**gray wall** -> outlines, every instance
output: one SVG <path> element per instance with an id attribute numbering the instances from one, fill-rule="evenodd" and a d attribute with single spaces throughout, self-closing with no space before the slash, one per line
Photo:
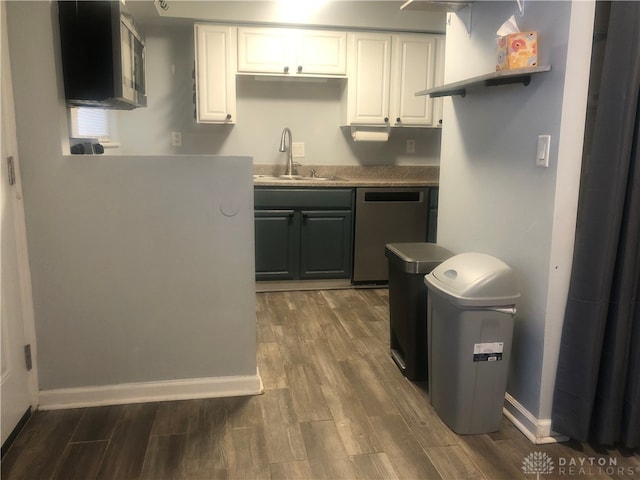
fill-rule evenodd
<path id="1" fill-rule="evenodd" d="M 33 287 L 40 388 L 49 389 L 150 381 L 256 374 L 255 345 L 255 312 L 251 158 L 129 156 L 62 156 L 61 139 L 67 127 L 57 49 L 55 5 L 48 2 L 8 2 L 7 8 L 18 136 Z"/>
<path id="2" fill-rule="evenodd" d="M 533 78 L 530 86 L 494 87 L 445 100 L 441 164 L 438 242 L 457 252 L 476 251 L 492 254 L 504 260 L 516 270 L 521 296 L 516 319 L 512 366 L 507 391 L 538 419 L 550 419 L 552 391 L 571 264 L 588 79 L 594 2 L 526 2 L 524 17 L 519 16 L 515 2 L 475 2 L 471 38 L 457 16 L 453 14 L 447 32 L 446 81 L 455 81 L 495 70 L 495 30 L 514 13 L 522 31 L 537 30 L 539 35 L 539 65 L 552 65 L 552 70 Z M 534 166 L 538 134 L 551 134 L 551 166 L 546 169 Z"/>

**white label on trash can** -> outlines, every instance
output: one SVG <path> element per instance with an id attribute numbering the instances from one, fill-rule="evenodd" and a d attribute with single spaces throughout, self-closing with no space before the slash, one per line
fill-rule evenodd
<path id="1" fill-rule="evenodd" d="M 504 342 L 492 342 L 490 343 L 478 343 L 474 344 L 473 362 L 492 361 L 498 361 L 502 360 L 504 346 Z"/>

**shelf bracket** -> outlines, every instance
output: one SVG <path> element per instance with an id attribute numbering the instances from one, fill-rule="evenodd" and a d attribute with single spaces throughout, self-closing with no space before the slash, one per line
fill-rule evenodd
<path id="1" fill-rule="evenodd" d="M 464 24 L 466 28 L 467 32 L 467 38 L 471 38 L 472 30 L 472 5 L 468 3 L 468 5 L 454 12 Z"/>
<path id="2" fill-rule="evenodd" d="M 463 98 L 466 96 L 466 88 L 461 88 L 459 89 L 449 90 L 438 93 L 433 93 L 429 94 L 431 98 L 445 97 L 450 96 L 459 96 Z"/>
<path id="3" fill-rule="evenodd" d="M 522 83 L 522 85 L 527 86 L 530 84 L 531 78 L 531 74 L 526 74 L 524 75 L 514 76 L 512 77 L 496 78 L 485 80 L 485 86 L 493 86 L 513 84 L 518 83 Z"/>

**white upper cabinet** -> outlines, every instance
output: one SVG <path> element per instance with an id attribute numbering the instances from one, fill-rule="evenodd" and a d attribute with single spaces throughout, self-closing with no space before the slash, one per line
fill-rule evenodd
<path id="1" fill-rule="evenodd" d="M 286 29 L 266 28 L 245 28 L 239 27 L 238 32 L 238 72 L 267 73 L 289 73 L 291 66 L 291 58 L 294 53 L 290 32 Z"/>
<path id="2" fill-rule="evenodd" d="M 347 123 L 357 125 L 419 126 L 424 127 L 437 126 L 440 118 L 434 118 L 434 101 L 429 98 L 416 97 L 414 93 L 423 89 L 422 85 L 434 85 L 436 75 L 438 35 L 407 34 L 353 33 L 349 37 L 349 50 L 350 56 L 349 67 Z"/>
<path id="3" fill-rule="evenodd" d="M 349 45 L 348 98 L 348 124 L 385 125 L 389 120 L 389 92 L 391 65 L 391 35 L 372 33 L 350 33 L 349 38 Z"/>
<path id="4" fill-rule="evenodd" d="M 348 32 L 281 28 L 237 27 L 200 23 L 195 23 L 196 83 L 196 115 L 198 123 L 217 123 L 232 124 L 236 122 L 236 73 L 300 77 L 347 77 L 346 125 L 436 127 L 442 124 L 442 99 L 415 95 L 416 92 L 443 84 L 444 35 L 373 32 Z"/>
<path id="5" fill-rule="evenodd" d="M 236 122 L 236 84 L 235 80 L 236 68 L 236 27 L 231 27 L 203 24 L 195 24 L 195 52 L 196 64 L 195 68 L 196 78 L 196 118 L 198 123 L 219 123 L 232 124 Z"/>
<path id="6" fill-rule="evenodd" d="M 245 73 L 251 73 L 295 75 L 340 76 L 346 75 L 346 33 L 333 31 L 268 28 L 249 28 L 239 27 L 238 32 L 238 72 Z"/>
<path id="7" fill-rule="evenodd" d="M 394 35 L 393 39 L 392 66 L 392 74 L 389 112 L 390 122 L 397 126 L 433 126 L 433 101 L 429 98 L 425 100 L 420 97 L 416 97 L 415 93 L 421 90 L 420 85 L 433 85 L 435 74 L 436 37 L 431 35 Z"/>
<path id="8" fill-rule="evenodd" d="M 346 32 L 327 31 L 315 30 L 301 30 L 296 32 L 296 60 L 295 64 L 297 73 L 305 74 L 346 76 Z"/>

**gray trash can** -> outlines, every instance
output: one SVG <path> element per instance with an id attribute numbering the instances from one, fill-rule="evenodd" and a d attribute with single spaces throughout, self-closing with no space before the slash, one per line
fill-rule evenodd
<path id="1" fill-rule="evenodd" d="M 390 327 L 390 341 L 391 357 L 406 377 L 413 381 L 422 381 L 426 379 L 427 359 L 426 315 L 427 309 L 427 288 L 424 282 L 424 276 L 443 261 L 451 257 L 453 253 L 442 247 L 433 243 L 419 242 L 417 243 L 392 243 L 385 246 L 385 254 L 388 259 Z"/>
<path id="2" fill-rule="evenodd" d="M 461 434 L 489 433 L 500 429 L 511 351 L 515 302 L 519 296 L 513 270 L 498 258 L 478 253 L 463 253 L 446 260 L 424 277 L 424 281 L 428 289 L 428 305 L 427 320 L 429 397 L 434 408 L 445 423 L 455 432 Z"/>

